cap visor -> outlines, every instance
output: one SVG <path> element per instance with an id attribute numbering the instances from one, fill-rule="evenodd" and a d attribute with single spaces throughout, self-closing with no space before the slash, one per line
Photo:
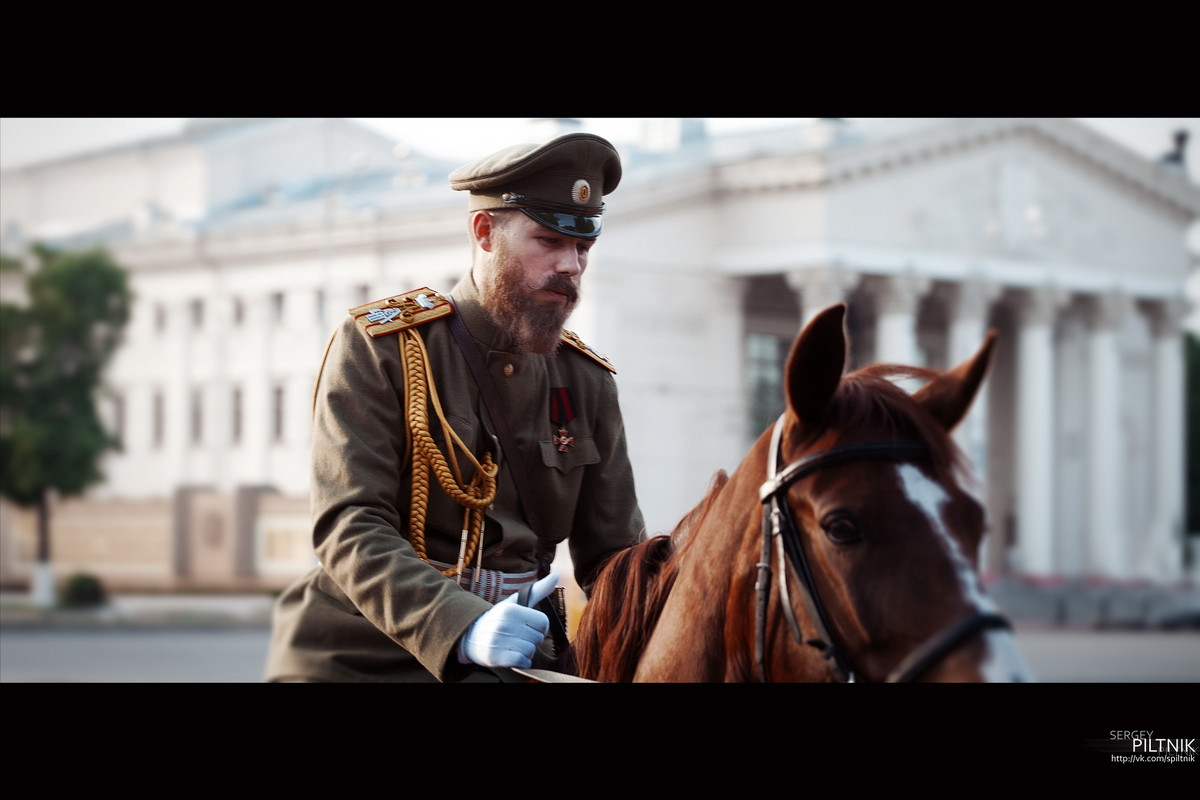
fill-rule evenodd
<path id="1" fill-rule="evenodd" d="M 600 234 L 602 227 L 602 218 L 598 216 L 591 217 L 552 212 L 526 208 L 520 208 L 522 212 L 539 223 L 547 227 L 569 236 L 584 238 L 594 238 Z"/>

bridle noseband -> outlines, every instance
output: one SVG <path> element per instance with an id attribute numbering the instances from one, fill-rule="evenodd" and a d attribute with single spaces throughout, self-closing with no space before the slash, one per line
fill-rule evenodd
<path id="1" fill-rule="evenodd" d="M 780 601 L 793 637 L 797 643 L 817 648 L 827 661 L 836 681 L 856 682 L 857 676 L 834 635 L 827 611 L 821 601 L 786 494 L 792 484 L 820 470 L 845 463 L 872 460 L 907 462 L 929 459 L 929 446 L 919 442 L 874 442 L 846 445 L 800 458 L 781 469 L 781 446 L 785 418 L 781 415 L 773 431 L 767 461 L 767 479 L 758 494 L 763 505 L 762 549 L 756 584 L 757 599 L 755 661 L 761 681 L 765 682 L 765 638 L 767 609 L 771 579 L 771 542 L 777 545 L 781 574 L 779 582 Z M 886 682 L 911 682 L 973 635 L 987 629 L 1012 627 L 1007 619 L 999 614 L 976 611 L 920 646 L 889 674 Z M 816 629 L 816 637 L 805 641 L 790 601 L 787 576 L 789 563 L 796 574 L 809 618 Z"/>

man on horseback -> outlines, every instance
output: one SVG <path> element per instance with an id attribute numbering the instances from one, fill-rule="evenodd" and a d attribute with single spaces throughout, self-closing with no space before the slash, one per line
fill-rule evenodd
<path id="1" fill-rule="evenodd" d="M 452 173 L 451 188 L 468 192 L 473 265 L 448 296 L 424 288 L 354 308 L 329 342 L 314 396 L 312 502 L 317 567 L 282 593 L 276 606 L 267 680 L 360 681 L 503 680 L 509 673 L 501 668 L 545 664 L 546 636 L 561 612 L 539 604 L 558 581 L 548 570 L 557 544 L 568 539 L 577 582 L 587 591 L 601 562 L 644 537 L 611 364 L 562 326 L 576 305 L 590 250 L 601 231 L 602 199 L 622 177 L 619 156 L 609 141 L 577 132 L 539 145 L 515 145 Z"/>

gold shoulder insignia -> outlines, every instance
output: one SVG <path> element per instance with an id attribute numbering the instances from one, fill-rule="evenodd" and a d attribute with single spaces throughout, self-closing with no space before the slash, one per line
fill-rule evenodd
<path id="1" fill-rule="evenodd" d="M 442 295 L 426 287 L 352 308 L 348 312 L 365 331 L 373 337 L 383 336 L 399 330 L 417 326 L 453 313 L 453 305 Z"/>
<path id="2" fill-rule="evenodd" d="M 562 335 L 562 341 L 570 345 L 578 351 L 591 358 L 614 374 L 618 373 L 615 367 L 608 357 L 600 353 L 587 344 L 574 332 L 564 329 Z"/>

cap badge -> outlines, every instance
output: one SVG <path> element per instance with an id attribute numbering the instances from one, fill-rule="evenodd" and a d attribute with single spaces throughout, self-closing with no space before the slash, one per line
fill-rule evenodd
<path id="1" fill-rule="evenodd" d="M 592 189 L 588 181 L 584 179 L 579 179 L 574 184 L 572 188 L 572 200 L 576 203 L 582 205 L 587 205 L 590 199 Z"/>

